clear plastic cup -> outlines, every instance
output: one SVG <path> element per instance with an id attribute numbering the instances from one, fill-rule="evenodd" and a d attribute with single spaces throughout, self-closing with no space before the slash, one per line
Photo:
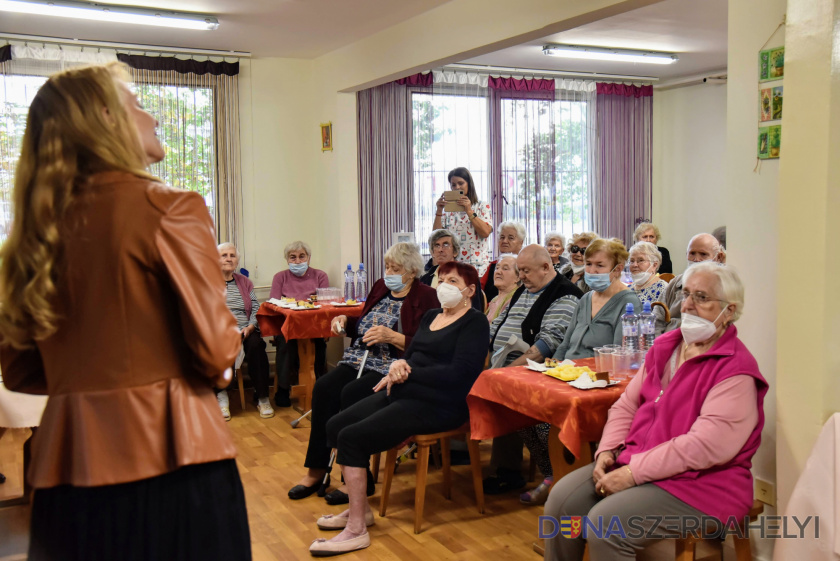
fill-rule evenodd
<path id="1" fill-rule="evenodd" d="M 596 371 L 601 372 L 605 371 L 608 372 L 613 372 L 613 357 L 615 349 L 600 347 L 595 349 L 596 367 Z"/>
<path id="2" fill-rule="evenodd" d="M 618 380 L 625 380 L 630 376 L 631 370 L 631 366 L 635 352 L 627 349 L 616 349 L 613 354 L 614 368 L 612 378 Z"/>

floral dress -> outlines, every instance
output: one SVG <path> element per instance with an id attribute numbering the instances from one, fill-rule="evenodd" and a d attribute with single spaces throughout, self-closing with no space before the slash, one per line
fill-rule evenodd
<path id="1" fill-rule="evenodd" d="M 456 260 L 473 265 L 478 271 L 479 277 L 483 276 L 491 260 L 491 253 L 490 238 L 481 238 L 476 232 L 470 220 L 472 213 L 460 212 L 444 212 L 441 221 L 442 227 L 451 231 L 458 240 L 460 247 L 460 253 L 456 256 Z M 476 213 L 479 219 L 484 221 L 492 226 L 490 205 L 481 201 L 472 205 L 472 212 Z"/>

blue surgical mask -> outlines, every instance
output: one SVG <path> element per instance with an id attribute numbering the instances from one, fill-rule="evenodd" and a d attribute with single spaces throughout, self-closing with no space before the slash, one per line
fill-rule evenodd
<path id="1" fill-rule="evenodd" d="M 593 274 L 586 272 L 584 274 L 585 283 L 596 292 L 604 292 L 611 284 L 610 273 Z"/>
<path id="2" fill-rule="evenodd" d="M 297 264 L 293 263 L 289 263 L 289 268 L 292 273 L 296 276 L 300 277 L 304 275 L 308 269 L 308 261 L 307 262 Z"/>
<path id="3" fill-rule="evenodd" d="M 394 292 L 400 292 L 405 289 L 406 283 L 402 279 L 403 275 L 393 274 L 395 275 L 385 275 L 384 280 L 386 287 L 390 290 Z"/>

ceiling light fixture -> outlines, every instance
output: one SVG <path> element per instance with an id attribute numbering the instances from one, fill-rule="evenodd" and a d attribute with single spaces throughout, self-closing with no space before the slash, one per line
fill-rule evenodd
<path id="1" fill-rule="evenodd" d="M 134 24 L 200 30 L 216 30 L 219 25 L 218 19 L 211 16 L 155 9 L 82 2 L 67 0 L 0 0 L 0 11 L 83 19 L 105 22 Z"/>
<path id="2" fill-rule="evenodd" d="M 613 48 L 555 44 L 550 44 L 543 47 L 543 54 L 560 57 L 579 59 L 658 64 L 671 64 L 679 60 L 678 56 L 672 53 Z"/>

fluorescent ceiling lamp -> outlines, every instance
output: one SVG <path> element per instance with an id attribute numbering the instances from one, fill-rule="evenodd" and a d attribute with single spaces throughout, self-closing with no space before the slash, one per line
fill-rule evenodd
<path id="1" fill-rule="evenodd" d="M 671 64 L 679 60 L 678 56 L 672 53 L 598 47 L 554 44 L 543 46 L 543 54 L 560 57 L 579 59 L 658 64 Z"/>
<path id="2" fill-rule="evenodd" d="M 91 20 L 105 22 L 134 24 L 200 30 L 216 30 L 220 23 L 215 17 L 203 15 L 168 11 L 164 10 L 93 3 L 59 0 L 0 0 L 0 11 Z"/>

